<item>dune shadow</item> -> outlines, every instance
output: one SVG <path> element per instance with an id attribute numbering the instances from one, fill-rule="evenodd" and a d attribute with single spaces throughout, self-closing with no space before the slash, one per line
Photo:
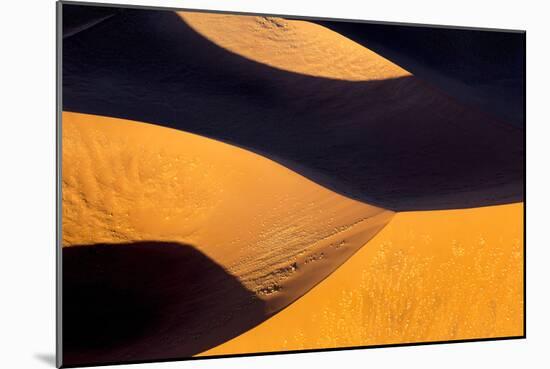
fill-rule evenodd
<path id="1" fill-rule="evenodd" d="M 364 23 L 329 21 L 315 22 L 334 31 L 376 52 L 411 72 L 416 76 L 437 86 L 461 101 L 472 105 L 489 112 L 509 124 L 519 127 L 524 127 L 525 34 L 521 32 L 499 32 L 470 29 L 436 28 L 427 26 L 401 26 L 373 23 Z"/>
<path id="2" fill-rule="evenodd" d="M 245 331 L 265 319 L 263 302 L 220 266 L 192 246 L 175 243 L 150 241 L 122 244 L 100 244 L 63 247 L 63 362 L 64 366 L 99 364 L 121 361 L 125 362 L 188 357 L 215 346 Z"/>
<path id="3" fill-rule="evenodd" d="M 82 11 L 81 7 L 75 6 L 63 6 L 62 38 L 67 38 L 96 25 L 116 14 L 122 10 L 112 7 L 88 7 L 87 11 Z"/>
<path id="4" fill-rule="evenodd" d="M 196 32 L 174 13 L 165 11 L 125 9 L 115 15 L 64 40 L 63 51 L 63 110 L 109 116 L 157 124 L 198 134 L 236 145 L 265 156 L 343 195 L 394 210 L 415 210 L 460 208 L 522 201 L 524 164 L 523 130 L 497 123 L 491 116 L 459 104 L 451 98 L 414 77 L 354 82 L 303 75 L 278 69 L 250 60 L 221 48 Z"/>

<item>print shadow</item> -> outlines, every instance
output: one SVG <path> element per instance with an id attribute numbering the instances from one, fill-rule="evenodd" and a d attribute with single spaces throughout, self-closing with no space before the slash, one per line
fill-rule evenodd
<path id="1" fill-rule="evenodd" d="M 63 248 L 63 365 L 85 365 L 122 361 L 126 362 L 188 357 L 215 346 L 247 330 L 264 319 L 263 302 L 220 266 L 192 246 L 175 243 L 150 241 L 124 244 L 99 244 L 67 247 Z"/>
<path id="2" fill-rule="evenodd" d="M 56 365 L 56 359 L 55 354 L 47 353 L 37 353 L 33 355 L 35 359 L 51 367 L 55 367 Z"/>
<path id="3" fill-rule="evenodd" d="M 193 30 L 177 14 L 165 11 L 125 9 L 115 15 L 63 40 L 63 110 L 122 118 L 162 125 L 227 142 L 265 156 L 342 195 L 393 210 L 419 210 L 474 207 L 522 201 L 524 163 L 523 130 L 498 122 L 490 116 L 459 104 L 447 95 L 414 77 L 363 81 L 349 81 L 309 76 L 282 70 L 250 60 L 220 47 Z"/>

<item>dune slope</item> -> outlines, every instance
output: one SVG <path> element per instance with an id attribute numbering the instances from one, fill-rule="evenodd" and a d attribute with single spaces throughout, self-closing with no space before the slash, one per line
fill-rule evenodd
<path id="1" fill-rule="evenodd" d="M 66 352 L 67 357 L 96 362 L 181 357 L 198 353 L 231 334 L 236 335 L 270 316 L 302 295 L 327 276 L 374 236 L 393 217 L 393 212 L 352 200 L 324 188 L 270 160 L 236 147 L 188 133 L 149 124 L 83 114 L 63 113 L 63 196 L 62 217 L 64 256 L 67 249 L 87 247 L 92 251 L 74 255 L 70 262 L 90 263 L 87 258 L 96 257 L 89 273 L 92 279 L 94 265 L 100 265 L 99 272 L 110 266 L 133 262 L 131 248 L 139 248 L 139 241 L 162 246 L 164 241 L 194 248 L 201 255 L 198 260 L 211 260 L 212 268 L 204 266 L 204 283 L 190 295 L 188 291 L 183 298 L 197 302 L 192 311 L 215 309 L 224 319 L 213 322 L 185 309 L 172 308 L 177 301 L 162 307 L 156 314 L 153 326 L 129 340 L 117 340 L 91 351 L 87 345 L 72 344 Z M 219 279 L 237 282 L 240 297 L 230 304 L 218 294 Z M 129 250 L 123 254 L 112 254 L 102 250 L 104 257 L 94 256 L 94 244 L 100 250 L 118 247 Z M 206 324 L 192 327 L 197 336 L 189 335 L 188 325 L 173 322 L 198 319 Z M 109 302 L 102 299 L 90 299 L 88 310 Z M 118 276 L 111 281 L 105 276 L 107 286 L 123 284 Z M 155 272 L 155 280 L 172 280 L 168 275 L 159 277 L 157 269 L 144 268 Z M 219 271 L 220 278 L 208 278 L 210 269 Z M 170 296 L 177 296 L 178 285 L 170 285 Z M 151 263 L 157 262 L 153 252 L 150 257 Z M 140 258 L 138 263 L 146 263 L 148 258 Z M 217 303 L 228 310 L 222 313 Z M 142 291 L 138 295 L 149 295 Z"/>
<path id="2" fill-rule="evenodd" d="M 398 213 L 386 227 L 332 275 L 280 313 L 242 335 L 202 354 L 211 355 L 388 344 L 515 336 L 524 335 L 523 316 L 523 203 L 491 207 L 459 210 Z"/>
<path id="3" fill-rule="evenodd" d="M 221 266 L 202 253 L 194 245 L 172 242 L 141 241 L 137 242 L 79 245 L 63 248 L 63 365 L 85 365 L 125 361 L 147 360 L 190 356 L 224 342 L 265 319 L 265 307 L 263 301 L 244 286 Z"/>
<path id="4" fill-rule="evenodd" d="M 460 208 L 516 202 L 523 200 L 523 130 L 502 124 L 497 119 L 459 103 L 447 95 L 442 87 L 435 88 L 362 46 L 324 27 L 306 22 L 271 18 L 127 10 L 67 39 L 64 45 L 64 110 L 111 116 L 159 124 L 218 139 L 260 153 L 341 194 L 394 210 L 410 210 Z"/>
<path id="5" fill-rule="evenodd" d="M 277 17 L 241 16 L 226 14 L 183 12 L 176 13 L 195 31 L 222 48 L 256 62 L 287 71 L 311 76 L 352 81 L 380 80 L 410 76 L 410 73 L 372 51 L 341 35 L 317 24 L 308 21 L 290 20 Z"/>
<path id="6" fill-rule="evenodd" d="M 519 127 L 524 127 L 525 113 L 524 89 L 525 79 L 525 33 L 518 31 L 499 31 L 418 26 L 410 26 L 370 23 L 356 23 L 329 21 L 318 21 L 317 23 L 337 32 L 365 46 L 406 69 L 416 76 L 440 88 L 458 100 L 499 117 L 506 123 Z"/>

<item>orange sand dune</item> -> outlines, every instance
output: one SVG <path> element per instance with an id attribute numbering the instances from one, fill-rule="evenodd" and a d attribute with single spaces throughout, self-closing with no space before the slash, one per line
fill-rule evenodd
<path id="1" fill-rule="evenodd" d="M 90 337 L 72 326 L 69 336 L 85 340 L 64 346 L 73 363 L 139 360 L 205 355 L 517 335 L 522 334 L 522 204 L 457 210 L 397 213 L 350 199 L 342 193 L 395 210 L 466 208 L 522 201 L 523 191 L 523 132 L 461 104 L 368 49 L 328 29 L 308 22 L 274 18 L 127 10 L 67 38 L 64 44 L 64 109 L 94 114 L 63 113 L 63 251 L 69 295 L 70 318 L 93 331 L 96 318 L 105 316 L 116 327 L 128 328 L 131 335 L 113 337 L 100 330 Z M 160 303 L 139 305 L 150 300 Z"/>
<path id="2" fill-rule="evenodd" d="M 238 337 L 202 354 L 209 355 L 354 346 L 523 335 L 523 203 L 509 205 L 461 210 L 398 213 L 386 227 L 332 275 L 290 306 L 262 324 Z"/>
<path id="3" fill-rule="evenodd" d="M 291 20 L 275 17 L 245 16 L 189 12 L 177 12 L 179 16 L 196 31 L 221 47 L 257 62 L 288 71 L 313 76 L 354 81 L 377 80 L 410 76 L 408 72 L 372 51 L 337 33 L 317 24 L 307 21 Z"/>
<path id="4" fill-rule="evenodd" d="M 68 38 L 64 45 L 64 109 L 74 111 L 154 123 L 230 143 L 270 158 L 338 193 L 392 210 L 424 210 L 473 207 L 518 202 L 523 200 L 523 131 L 506 125 L 452 98 L 441 88 L 437 89 L 365 47 L 329 29 L 310 22 L 266 17 L 219 15 L 129 9 L 104 22 Z"/>
<path id="5" fill-rule="evenodd" d="M 376 234 L 392 218 L 392 212 L 349 199 L 328 190 L 269 160 L 236 147 L 188 133 L 147 124 L 111 118 L 71 113 L 63 113 L 63 244 L 64 248 L 82 245 L 130 243 L 146 241 L 179 243 L 192 246 L 237 279 L 241 285 L 264 304 L 262 315 L 264 319 L 289 304 L 327 276 Z M 144 342 L 155 342 L 153 337 L 144 336 L 146 341 L 137 341 L 134 346 L 128 344 L 123 348 L 111 347 L 90 356 L 99 361 L 123 357 L 130 351 L 134 360 L 152 358 Z M 194 338 L 183 330 L 175 340 L 164 344 L 157 357 L 179 357 L 191 354 L 185 342 Z M 234 335 L 251 326 L 238 326 L 239 316 L 234 316 L 217 327 L 205 327 L 201 337 L 205 340 L 220 333 L 229 324 L 237 321 Z M 208 309 L 209 289 L 216 290 L 216 285 L 201 286 L 205 305 L 193 310 Z M 174 317 L 159 311 L 161 318 L 170 321 Z M 244 306 L 238 315 L 249 313 Z M 175 327 L 165 328 L 172 332 L 179 329 Z M 159 350 L 158 344 L 154 347 L 149 350 Z M 175 314 L 188 314 L 183 310 Z"/>

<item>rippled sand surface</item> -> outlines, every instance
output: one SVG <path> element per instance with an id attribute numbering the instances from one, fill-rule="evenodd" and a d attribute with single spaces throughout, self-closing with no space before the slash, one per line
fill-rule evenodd
<path id="1" fill-rule="evenodd" d="M 137 242 L 174 242 L 192 246 L 222 268 L 264 305 L 261 314 L 267 318 L 303 294 L 327 276 L 376 234 L 394 216 L 392 212 L 343 197 L 312 182 L 282 166 L 260 156 L 227 144 L 179 131 L 149 124 L 83 114 L 63 113 L 63 246 L 67 248 L 98 244 L 109 244 L 113 247 L 125 247 Z M 207 305 L 196 305 L 193 310 L 208 309 L 209 297 L 216 292 L 217 285 L 205 284 L 195 292 Z M 209 335 L 215 335 L 224 327 L 209 327 Z M 172 319 L 171 314 L 160 309 L 159 316 Z M 175 348 L 168 352 L 178 355 L 177 343 L 169 343 Z M 230 312 L 236 322 L 243 317 Z M 172 314 L 184 315 L 190 312 L 183 310 Z M 188 353 L 183 344 L 180 356 Z M 155 342 L 155 337 L 144 337 L 151 342 Z M 188 332 L 179 332 L 185 340 Z M 240 314 L 248 314 L 245 308 Z M 186 294 L 185 299 L 194 298 Z"/>
<path id="2" fill-rule="evenodd" d="M 248 332 L 203 354 L 221 354 L 323 348 L 446 340 L 514 336 L 523 335 L 523 203 L 500 206 L 460 210 L 397 213 L 393 221 L 347 262 L 307 294 L 275 316 Z"/>
<path id="3" fill-rule="evenodd" d="M 68 37 L 64 42 L 64 105 L 66 110 L 152 123 L 220 140 L 261 154 L 338 193 L 394 211 L 427 210 L 484 206 L 523 201 L 523 132 L 451 97 L 445 89 L 435 87 L 360 44 L 328 28 L 312 22 L 267 17 L 133 10 L 128 9 L 92 27 Z"/>
<path id="4" fill-rule="evenodd" d="M 180 358 L 197 355 L 220 355 L 523 335 L 523 132 L 452 98 L 444 86 L 436 87 L 346 36 L 313 22 L 269 17 L 127 9 L 68 27 L 64 46 L 64 103 L 67 109 L 62 118 L 62 237 L 64 276 L 64 365 Z"/>
<path id="5" fill-rule="evenodd" d="M 288 71 L 313 76 L 354 81 L 377 80 L 410 76 L 410 73 L 370 50 L 343 36 L 324 27 L 308 21 L 293 20 L 276 17 L 245 16 L 187 12 L 177 12 L 179 16 L 196 31 L 216 44 L 230 51 L 257 62 Z"/>

